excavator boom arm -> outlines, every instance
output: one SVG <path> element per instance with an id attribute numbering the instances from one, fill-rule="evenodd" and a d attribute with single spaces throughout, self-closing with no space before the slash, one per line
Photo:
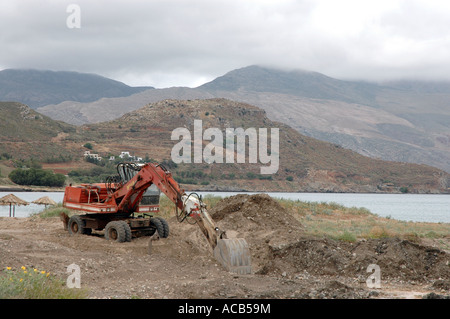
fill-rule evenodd
<path id="1" fill-rule="evenodd" d="M 112 198 L 120 199 L 119 210 L 129 206 L 133 206 L 137 204 L 140 198 L 147 188 L 154 184 L 181 210 L 180 215 L 184 217 L 178 220 L 181 222 L 187 218 L 192 218 L 200 228 L 214 251 L 214 256 L 230 271 L 244 274 L 251 273 L 251 266 L 249 249 L 245 240 L 241 238 L 227 239 L 225 232 L 218 228 L 207 211 L 206 207 L 199 196 L 194 196 L 195 193 L 187 195 L 173 178 L 171 173 L 163 166 L 159 164 L 149 163 L 141 168 L 138 173 L 125 184 L 112 194 Z"/>
<path id="2" fill-rule="evenodd" d="M 141 197 L 147 188 L 154 184 L 173 202 L 175 203 L 178 208 L 182 209 L 182 204 L 181 197 L 184 192 L 179 186 L 177 182 L 173 179 L 172 174 L 161 165 L 159 164 L 149 163 L 142 167 L 140 171 L 124 185 L 114 192 L 111 196 L 111 198 L 118 202 L 118 210 L 120 211 L 125 207 L 130 205 L 137 201 L 135 200 L 131 202 L 132 197 L 136 198 L 136 194 L 140 194 Z"/>

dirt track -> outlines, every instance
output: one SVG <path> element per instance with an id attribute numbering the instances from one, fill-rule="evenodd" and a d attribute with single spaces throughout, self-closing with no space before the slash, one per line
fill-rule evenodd
<path id="1" fill-rule="evenodd" d="M 210 212 L 220 228 L 227 229 L 228 237 L 245 237 L 250 246 L 254 273 L 250 275 L 237 275 L 226 272 L 215 260 L 207 243 L 197 226 L 185 223 L 179 224 L 174 218 L 168 221 L 171 228 L 169 238 L 152 242 L 152 255 L 148 254 L 149 237 L 137 238 L 127 243 L 107 242 L 99 231 L 90 235 L 71 236 L 65 231 L 59 218 L 0 218 L 0 268 L 28 266 L 47 271 L 67 279 L 66 267 L 74 262 L 81 267 L 81 285 L 89 290 L 89 298 L 331 298 L 421 298 L 431 292 L 441 295 L 450 295 L 450 258 L 448 252 L 398 239 L 361 240 L 355 243 L 313 238 L 304 235 L 303 226 L 267 195 L 237 195 L 220 202 Z M 370 264 L 379 264 L 381 272 L 381 289 L 367 288 L 366 281 L 370 274 L 366 270 Z"/>

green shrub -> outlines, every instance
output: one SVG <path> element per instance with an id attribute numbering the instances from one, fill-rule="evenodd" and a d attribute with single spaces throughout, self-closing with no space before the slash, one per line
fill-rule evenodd
<path id="1" fill-rule="evenodd" d="M 86 149 L 92 150 L 93 148 L 92 144 L 88 142 L 89 143 L 84 144 L 83 147 L 88 148 Z"/>
<path id="2" fill-rule="evenodd" d="M 33 168 L 27 169 L 20 169 L 20 168 L 12 171 L 8 176 L 11 180 L 13 182 L 20 185 L 48 186 L 51 187 L 60 187 L 64 186 L 65 182 L 65 176 L 61 174 L 54 174 L 53 172 L 46 170 Z"/>
<path id="3" fill-rule="evenodd" d="M 255 173 L 251 172 L 247 172 L 246 175 L 247 179 L 255 179 L 257 176 Z"/>
<path id="4" fill-rule="evenodd" d="M 347 231 L 346 230 L 343 234 L 338 236 L 337 239 L 342 241 L 351 242 L 356 242 L 356 236 L 351 233 Z"/>

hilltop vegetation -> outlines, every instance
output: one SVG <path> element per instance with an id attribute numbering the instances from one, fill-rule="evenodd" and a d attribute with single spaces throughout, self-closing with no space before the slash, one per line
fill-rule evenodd
<path id="1" fill-rule="evenodd" d="M 50 139 L 57 136 L 60 133 L 73 133 L 77 130 L 71 125 L 60 121 L 56 121 L 35 111 L 23 104 L 15 102 L 0 102 L 0 134 L 2 142 L 7 140 L 13 142 L 24 142 Z"/>
<path id="2" fill-rule="evenodd" d="M 59 121 L 55 121 L 33 110 L 27 106 L 16 102 L 0 102 L 0 154 L 3 159 L 20 159 L 27 160 L 35 158 L 45 162 L 57 161 L 58 162 L 71 160 L 75 154 L 70 148 L 62 147 L 59 142 L 62 137 L 76 136 L 76 128 L 69 124 Z"/>

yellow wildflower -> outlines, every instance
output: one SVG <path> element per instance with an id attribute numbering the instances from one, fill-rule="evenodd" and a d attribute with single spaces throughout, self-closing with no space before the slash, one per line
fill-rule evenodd
<path id="1" fill-rule="evenodd" d="M 34 267 L 34 272 L 38 272 L 39 271 L 35 268 Z"/>
<path id="2" fill-rule="evenodd" d="M 21 279 L 18 281 L 22 282 L 23 280 L 23 278 L 19 278 Z"/>
<path id="3" fill-rule="evenodd" d="M 7 270 L 11 270 L 13 268 L 10 267 L 6 267 Z"/>
<path id="4" fill-rule="evenodd" d="M 26 270 L 22 273 L 27 274 L 27 271 Z"/>
<path id="5" fill-rule="evenodd" d="M 24 266 L 21 267 L 22 270 L 26 270 L 26 267 Z"/>
<path id="6" fill-rule="evenodd" d="M 45 274 L 46 273 L 43 269 L 43 271 L 41 271 L 41 274 Z"/>

